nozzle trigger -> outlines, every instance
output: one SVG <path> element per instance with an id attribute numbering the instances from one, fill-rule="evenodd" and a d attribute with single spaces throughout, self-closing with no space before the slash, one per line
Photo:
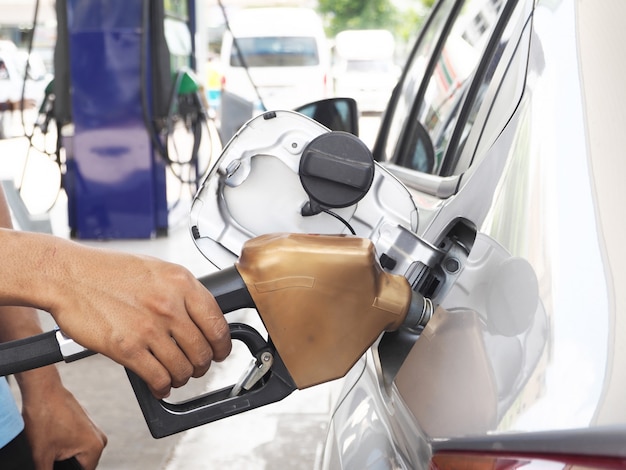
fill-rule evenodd
<path id="1" fill-rule="evenodd" d="M 242 341 L 255 358 L 252 365 L 235 385 L 210 392 L 180 403 L 171 403 L 155 398 L 144 381 L 133 372 L 127 369 L 127 374 L 149 429 L 153 437 L 160 438 L 262 406 L 282 400 L 297 388 L 271 341 L 267 341 L 253 328 L 245 324 L 230 323 L 231 339 Z"/>
<path id="2" fill-rule="evenodd" d="M 248 391 L 262 378 L 270 371 L 274 360 L 272 353 L 268 351 L 262 351 L 256 358 L 252 360 L 249 367 L 244 372 L 239 380 L 232 389 L 229 395 L 231 397 L 237 396 L 244 390 Z"/>

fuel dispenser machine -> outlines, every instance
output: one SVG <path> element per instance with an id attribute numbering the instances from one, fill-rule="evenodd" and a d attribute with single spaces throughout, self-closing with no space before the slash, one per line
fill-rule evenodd
<path id="1" fill-rule="evenodd" d="M 192 102 L 185 110 L 194 109 L 198 119 L 197 82 L 193 82 L 194 54 L 194 1 L 184 0 L 58 0 L 56 4 L 58 23 L 58 40 L 55 55 L 56 120 L 62 125 L 71 122 L 73 130 L 62 138 L 66 153 L 66 165 L 63 184 L 68 197 L 68 218 L 72 236 L 81 239 L 149 238 L 166 233 L 168 228 L 168 206 L 166 182 L 166 170 L 168 165 L 167 134 L 172 118 L 185 105 L 179 97 L 188 94 Z"/>

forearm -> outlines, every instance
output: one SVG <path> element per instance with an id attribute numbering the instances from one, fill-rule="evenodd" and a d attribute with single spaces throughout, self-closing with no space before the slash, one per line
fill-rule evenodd
<path id="1" fill-rule="evenodd" d="M 4 306 L 0 308 L 0 343 L 38 334 L 42 332 L 42 330 L 37 313 L 34 309 L 25 307 Z"/>
<path id="2" fill-rule="evenodd" d="M 92 275 L 104 261 L 97 261 L 102 254 L 105 260 L 109 260 L 102 250 L 86 247 L 75 242 L 50 235 L 16 230 L 11 229 L 11 222 L 7 206 L 0 201 L 0 270 L 0 306 L 18 306 L 33 307 L 55 315 L 57 311 L 77 308 L 72 305 L 73 292 L 87 294 L 96 287 L 94 282 L 97 277 Z M 110 272 L 115 272 L 122 264 L 115 266 L 109 266 Z M 72 315 L 80 315 L 79 311 L 74 311 Z M 89 280 L 84 279 L 91 276 Z"/>
<path id="3" fill-rule="evenodd" d="M 47 366 L 15 375 L 22 398 L 22 410 L 27 434 L 37 468 L 52 468 L 53 462 L 75 456 L 85 469 L 94 469 L 106 444 L 107 438 L 94 424 L 70 392 L 64 388 L 56 366 Z M 0 308 L 0 341 L 7 341 L 35 335 L 42 332 L 37 312 L 31 308 L 25 307 L 5 306 Z M 6 227 L 11 225 L 7 207 L 0 202 L 0 225 Z M 19 253 L 6 251 L 12 255 L 4 257 L 12 259 L 5 264 L 10 267 Z M 4 280 L 8 281 L 11 271 L 2 271 Z M 26 256 L 24 260 L 28 264 L 30 256 Z M 4 244 L 1 249 L 8 249 Z"/>
<path id="4" fill-rule="evenodd" d="M 0 266 L 0 305 L 14 305 L 35 307 L 48 311 L 53 307 L 53 302 L 61 293 L 63 279 L 67 278 L 70 254 L 71 250 L 67 241 L 47 235 L 16 231 L 11 229 L 0 228 L 0 250 L 2 262 Z"/>
<path id="5" fill-rule="evenodd" d="M 36 335 L 42 332 L 37 313 L 33 308 L 10 306 L 2 306 L 0 310 L 0 342 L 4 342 Z M 4 268 L 0 268 L 0 284 L 8 287 L 13 279 L 11 270 L 15 261 L 19 262 L 21 256 L 26 260 L 20 248 L 16 250 L 11 244 L 3 245 L 7 237 L 16 232 L 8 232 L 12 226 L 11 218 L 8 206 L 4 198 L 4 194 L 0 190 L 0 229 L 6 228 L 0 236 L 2 240 L 1 249 L 5 250 L 2 257 Z M 47 386 L 60 384 L 59 374 L 55 367 L 51 366 L 15 375 L 23 394 L 34 388 L 30 385 L 42 384 Z M 7 299 L 0 297 L 0 305 L 5 305 L 9 303 Z M 30 289 L 28 285 L 24 285 L 24 289 Z"/>
<path id="6" fill-rule="evenodd" d="M 58 246 L 62 240 L 46 235 L 16 231 L 12 230 L 12 221 L 10 211 L 2 190 L 0 190 L 0 260 L 0 305 L 14 305 L 29 306 L 46 309 L 49 301 L 46 297 L 51 298 L 55 285 L 51 273 L 55 269 L 53 265 L 59 257 Z"/>

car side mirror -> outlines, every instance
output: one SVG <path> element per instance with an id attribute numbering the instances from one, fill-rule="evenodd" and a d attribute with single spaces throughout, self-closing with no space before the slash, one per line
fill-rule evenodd
<path id="1" fill-rule="evenodd" d="M 304 115 L 320 123 L 332 131 L 346 131 L 358 137 L 358 113 L 357 104 L 355 100 L 351 98 L 330 98 L 306 104 L 295 109 L 295 111 Z"/>

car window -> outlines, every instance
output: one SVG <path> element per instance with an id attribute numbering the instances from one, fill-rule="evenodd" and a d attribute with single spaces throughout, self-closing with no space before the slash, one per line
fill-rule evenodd
<path id="1" fill-rule="evenodd" d="M 419 134 L 409 132 L 398 156 L 397 163 L 408 168 L 436 175 L 440 174 L 444 161 L 444 157 L 465 97 L 484 52 L 485 47 L 498 20 L 504 2 L 493 0 L 466 0 L 449 33 L 430 77 L 426 77 L 427 83 L 426 90 L 411 119 L 415 126 L 422 126 L 429 134 L 434 152 L 428 161 L 425 157 L 430 155 L 420 150 L 422 142 L 416 138 Z"/>
<path id="2" fill-rule="evenodd" d="M 525 79 L 525 75 L 528 43 L 530 39 L 528 31 L 525 27 L 524 4 L 520 1 L 493 50 L 480 79 L 475 82 L 475 95 L 467 104 L 468 111 L 463 121 L 455 130 L 457 142 L 449 145 L 443 168 L 440 173 L 444 176 L 462 174 L 475 162 L 475 156 L 482 156 L 493 143 L 514 111 L 521 97 Z M 520 41 L 515 48 L 510 48 L 510 53 L 504 53 L 510 42 L 519 37 Z M 481 129 L 473 129 L 475 122 Z M 516 48 L 521 50 L 516 53 Z"/>
<path id="3" fill-rule="evenodd" d="M 376 158 L 382 161 L 389 160 L 394 154 L 403 129 L 424 76 L 430 57 L 433 53 L 448 19 L 458 0 L 442 0 L 437 5 L 424 29 L 408 64 L 403 78 L 401 82 L 397 100 L 392 104 L 392 108 L 387 112 L 391 119 L 383 125 L 386 141 L 384 145 L 384 155 Z"/>
<path id="4" fill-rule="evenodd" d="M 247 66 L 254 67 L 299 66 L 313 66 L 319 64 L 319 56 L 316 42 L 314 37 L 251 37 L 249 38 L 240 38 L 236 39 L 237 45 L 243 56 Z M 239 56 L 234 47 L 230 60 L 230 65 L 236 67 L 241 66 Z"/>
<path id="5" fill-rule="evenodd" d="M 363 73 L 384 73 L 393 72 L 394 64 L 392 60 L 368 59 L 362 60 L 347 60 L 345 68 L 346 72 Z"/>
<path id="6" fill-rule="evenodd" d="M 454 158 L 454 151 L 448 152 L 462 110 L 466 110 L 463 117 L 468 124 L 460 130 L 467 133 L 484 97 L 484 89 L 472 89 L 475 75 L 479 69 L 482 74 L 481 79 L 487 86 L 501 56 L 497 51 L 490 55 L 491 63 L 483 64 L 487 45 L 498 43 L 490 40 L 504 10 L 505 1 L 501 0 L 463 0 L 451 5 L 448 12 L 453 23 L 439 28 L 439 35 L 445 35 L 439 42 L 441 46 L 431 47 L 436 40 L 427 41 L 429 35 L 423 35 L 421 48 L 431 51 L 431 57 L 423 56 L 418 51 L 414 56 L 401 85 L 395 108 L 391 110 L 394 117 L 388 119 L 384 145 L 385 156 L 376 155 L 378 160 L 387 161 L 408 169 L 430 174 L 447 176 L 453 173 L 454 168 L 444 162 L 445 158 Z M 462 147 L 466 135 L 456 135 L 453 146 Z M 438 23 L 436 17 L 428 26 Z M 467 114 L 468 106 L 472 106 L 473 111 Z M 511 0 L 509 11 L 516 2 Z M 430 148 L 424 152 L 424 144 Z M 472 101 L 466 104 L 466 97 Z M 429 58 L 431 65 L 425 64 Z M 426 133 L 427 141 L 423 141 Z"/>

